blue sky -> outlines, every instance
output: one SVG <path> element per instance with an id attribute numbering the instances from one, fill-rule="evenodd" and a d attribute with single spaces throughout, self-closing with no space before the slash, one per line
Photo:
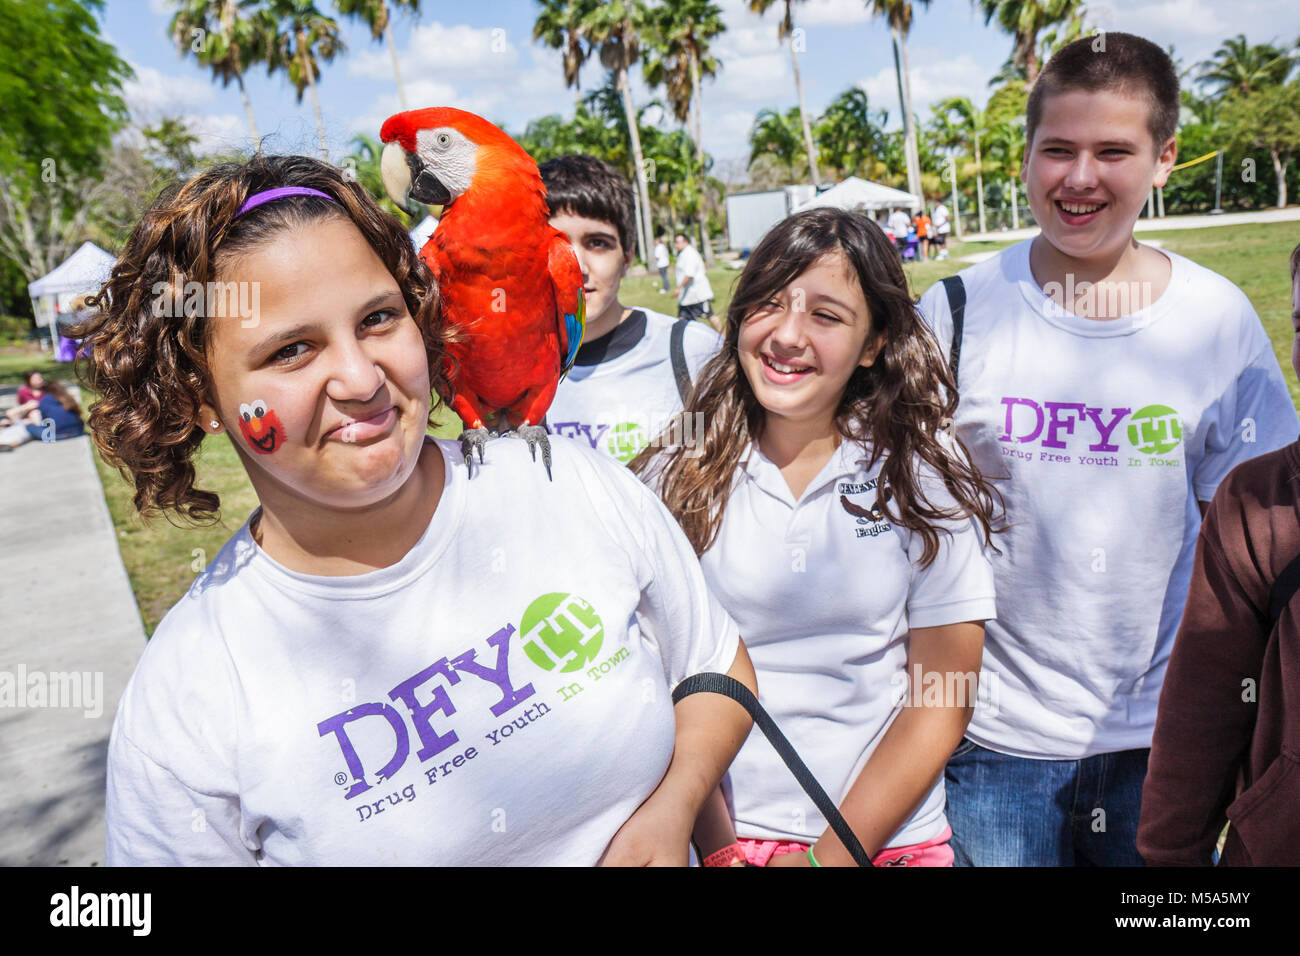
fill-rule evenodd
<path id="1" fill-rule="evenodd" d="M 559 53 L 531 41 L 538 4 L 521 0 L 484 0 L 472 3 L 424 1 L 419 19 L 397 13 L 394 30 L 410 106 L 453 105 L 477 112 L 518 132 L 529 120 L 550 113 L 572 114 L 575 92 L 564 87 Z M 205 150 L 246 146 L 252 141 L 237 88 L 221 89 L 193 59 L 182 60 L 165 32 L 174 4 L 168 0 L 109 0 L 101 20 L 106 34 L 138 73 L 126 92 L 135 120 L 147 124 L 167 115 L 183 116 L 199 133 Z M 750 12 L 744 0 L 719 0 L 729 30 L 714 42 L 723 70 L 703 87 L 705 147 L 723 167 L 744 168 L 747 133 L 756 110 L 767 107 L 783 110 L 796 103 L 789 52 L 776 42 L 776 7 L 764 18 Z M 888 109 L 892 127 L 900 116 L 888 30 L 882 21 L 870 19 L 861 0 L 810 0 L 796 5 L 796 25 L 804 28 L 806 51 L 799 59 L 808 108 L 814 114 L 850 85 L 863 86 L 873 107 Z M 1287 0 L 1110 0 L 1090 6 L 1092 23 L 1104 29 L 1136 32 L 1174 50 L 1185 67 L 1209 56 L 1225 38 L 1243 30 L 1251 42 L 1294 41 L 1300 33 L 1300 4 Z M 967 95 L 982 105 L 988 94 L 987 82 L 1011 52 L 1011 37 L 984 22 L 968 0 L 936 0 L 926 9 L 917 2 L 909 45 L 914 101 L 923 121 L 931 104 L 949 95 Z M 388 51 L 361 23 L 340 19 L 349 51 L 325 67 L 319 86 L 331 154 L 337 160 L 358 131 L 377 137 L 383 118 L 399 110 Z M 273 151 L 316 153 L 316 133 L 309 93 L 299 105 L 288 81 L 258 68 L 246 83 L 260 130 Z M 600 64 L 589 63 L 580 77 L 584 92 L 601 84 Z M 633 96 L 639 106 L 651 98 L 637 69 Z M 320 0 L 321 9 L 336 14 L 329 0 Z"/>

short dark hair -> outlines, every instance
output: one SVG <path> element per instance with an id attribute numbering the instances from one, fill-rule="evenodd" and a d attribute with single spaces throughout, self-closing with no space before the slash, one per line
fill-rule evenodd
<path id="1" fill-rule="evenodd" d="M 1290 275 L 1293 283 L 1294 283 L 1300 270 L 1300 244 L 1296 245 L 1291 254 L 1290 261 Z"/>
<path id="2" fill-rule="evenodd" d="M 1026 142 L 1032 146 L 1035 130 L 1042 117 L 1045 101 L 1050 95 L 1077 90 L 1092 92 L 1106 90 L 1137 94 L 1146 100 L 1148 107 L 1148 126 L 1157 152 L 1176 131 L 1181 103 L 1177 72 L 1169 55 L 1152 41 L 1127 33 L 1109 32 L 1077 39 L 1052 55 L 1038 77 L 1028 97 L 1026 116 Z"/>
<path id="3" fill-rule="evenodd" d="M 680 238 L 688 243 L 690 242 L 690 237 L 686 233 L 682 232 L 676 232 L 673 239 Z"/>
<path id="4" fill-rule="evenodd" d="M 591 155 L 571 154 L 550 159 L 540 165 L 540 172 L 547 191 L 547 201 L 551 215 L 570 214 L 606 222 L 614 226 L 617 231 L 624 255 L 630 255 L 634 248 L 635 218 L 632 185 L 613 167 Z"/>

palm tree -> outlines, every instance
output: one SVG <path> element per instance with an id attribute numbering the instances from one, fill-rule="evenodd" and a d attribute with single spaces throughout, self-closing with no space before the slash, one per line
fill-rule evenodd
<path id="1" fill-rule="evenodd" d="M 1025 119 L 1022 115 L 1017 117 L 1005 117 L 994 120 L 983 139 L 997 166 L 997 171 L 1006 177 L 1011 199 L 1012 229 L 1019 229 L 1018 188 L 1018 176 L 1023 163 L 1025 147 Z"/>
<path id="2" fill-rule="evenodd" d="M 795 179 L 794 163 L 800 151 L 800 114 L 797 106 L 783 114 L 770 109 L 760 110 L 756 115 L 750 134 L 751 155 L 749 161 L 751 167 L 761 155 L 771 155 L 787 167 L 790 183 Z"/>
<path id="3" fill-rule="evenodd" d="M 1240 34 L 1223 43 L 1210 59 L 1200 63 L 1199 81 L 1212 87 L 1213 98 L 1218 99 L 1232 92 L 1247 94 L 1262 87 L 1276 86 L 1284 83 L 1294 63 L 1295 49 L 1285 50 L 1271 44 L 1248 45 L 1245 35 Z"/>
<path id="4" fill-rule="evenodd" d="M 257 35 L 257 21 L 241 16 L 241 9 L 249 6 L 246 0 L 178 0 L 178 8 L 171 19 L 168 30 L 181 55 L 193 54 L 201 65 L 211 69 L 214 80 L 220 80 L 224 89 L 233 80 L 238 85 L 257 152 L 261 151 L 260 136 L 243 78 L 244 72 L 258 60 L 266 39 Z"/>
<path id="5" fill-rule="evenodd" d="M 900 103 L 903 114 L 904 139 L 907 167 L 908 191 L 923 200 L 920 167 L 914 114 L 911 105 L 910 72 L 906 42 L 910 29 L 912 17 L 912 3 L 908 0 L 866 0 L 868 9 L 876 16 L 883 16 L 888 22 L 891 35 Z M 930 0 L 917 0 L 923 5 L 928 6 Z"/>
<path id="6" fill-rule="evenodd" d="M 984 14 L 986 26 L 996 17 L 1000 27 L 1014 37 L 1012 61 L 1015 66 L 1023 67 L 1027 84 L 1032 87 L 1041 69 L 1041 60 L 1039 54 L 1039 34 L 1048 27 L 1062 23 L 1068 23 L 1082 14 L 1083 0 L 973 0 Z"/>
<path id="7" fill-rule="evenodd" d="M 937 144 L 950 148 L 973 148 L 976 181 L 979 230 L 982 234 L 986 230 L 985 213 L 983 195 L 983 162 L 981 146 L 981 139 L 989 133 L 992 125 L 987 110 L 977 110 L 968 97 L 950 97 L 933 107 L 935 117 L 933 125 Z"/>
<path id="8" fill-rule="evenodd" d="M 269 74 L 283 69 L 296 90 L 298 103 L 302 102 L 304 90 L 310 89 L 318 130 L 322 158 L 328 162 L 329 156 L 316 81 L 320 73 L 319 62 L 329 62 L 345 48 L 337 22 L 321 13 L 312 0 L 271 0 L 264 13 L 273 25 L 266 59 Z"/>
<path id="9" fill-rule="evenodd" d="M 598 4 L 598 0 L 538 0 L 542 8 L 534 25 L 533 40 L 563 52 L 563 64 L 566 88 L 571 87 L 575 90 L 575 108 L 581 104 L 580 71 L 592 51 L 584 34 L 583 21 Z"/>
<path id="10" fill-rule="evenodd" d="M 863 170 L 864 164 L 877 163 L 886 151 L 884 127 L 889 118 L 885 110 L 872 111 L 866 92 L 860 87 L 854 86 L 841 93 L 827 108 L 818 121 L 815 131 L 820 159 L 836 169 L 844 176 L 864 173 L 871 179 L 878 173 L 874 168 Z"/>
<path id="11" fill-rule="evenodd" d="M 644 79 L 653 88 L 664 84 L 674 114 L 681 123 L 690 120 L 691 137 L 695 147 L 696 167 L 694 179 L 699 189 L 700 231 L 700 247 L 707 265 L 713 264 L 713 250 L 705 229 L 706 200 L 703 166 L 701 78 L 715 76 L 719 67 L 718 61 L 709 53 L 709 41 L 725 30 L 720 8 L 708 0 L 667 0 L 664 4 L 653 9 L 651 15 L 651 50 L 643 64 Z"/>
<path id="12" fill-rule="evenodd" d="M 374 40 L 386 39 L 392 61 L 401 110 L 405 111 L 408 107 L 399 65 L 397 51 L 391 27 L 390 6 L 389 0 L 335 0 L 335 5 L 341 15 L 362 19 L 370 28 Z M 418 16 L 420 0 L 391 0 L 391 5 L 408 7 L 413 15 Z"/>
<path id="13" fill-rule="evenodd" d="M 792 5 L 797 0 L 782 0 L 784 7 L 784 14 L 778 26 L 778 39 L 782 41 L 789 39 L 792 64 L 798 101 L 798 109 L 809 170 L 815 186 L 820 186 L 820 178 L 817 165 L 811 127 L 807 113 L 799 69 L 792 14 Z M 749 0 L 750 9 L 762 15 L 778 0 Z"/>
<path id="14" fill-rule="evenodd" d="M 642 254 L 647 260 L 653 247 L 653 218 L 650 206 L 646 171 L 639 131 L 639 115 L 632 102 L 628 72 L 639 56 L 639 37 L 648 25 L 648 11 L 644 0 L 613 0 L 590 7 L 581 21 L 581 33 L 598 50 L 601 63 L 614 74 L 615 87 L 618 92 L 627 121 L 628 133 L 635 165 L 635 177 L 642 210 Z"/>

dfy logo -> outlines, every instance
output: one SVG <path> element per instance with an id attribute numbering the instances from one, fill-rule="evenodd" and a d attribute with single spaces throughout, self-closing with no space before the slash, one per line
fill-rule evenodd
<path id="1" fill-rule="evenodd" d="M 1040 402 L 1024 397 L 1002 397 L 1005 417 L 998 437 L 1001 442 L 1013 444 L 1034 444 L 1047 449 L 1064 449 L 1073 445 L 1078 451 L 1115 452 L 1121 450 L 1117 439 L 1124 436 L 1136 451 L 1149 455 L 1165 455 L 1177 448 L 1183 436 L 1182 422 L 1176 410 L 1166 405 L 1152 404 L 1134 411 L 1126 407 L 1100 408 L 1072 402 Z M 1127 427 L 1122 430 L 1118 427 L 1127 419 Z"/>

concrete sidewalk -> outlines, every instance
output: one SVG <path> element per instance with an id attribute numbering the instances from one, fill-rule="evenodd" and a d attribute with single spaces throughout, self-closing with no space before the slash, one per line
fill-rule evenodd
<path id="1" fill-rule="evenodd" d="M 0 455 L 0 790 L 0 866 L 45 865 L 103 865 L 105 840 L 104 809 L 106 751 L 117 702 L 146 643 L 143 626 L 121 558 L 87 436 L 52 443 L 32 442 Z"/>

